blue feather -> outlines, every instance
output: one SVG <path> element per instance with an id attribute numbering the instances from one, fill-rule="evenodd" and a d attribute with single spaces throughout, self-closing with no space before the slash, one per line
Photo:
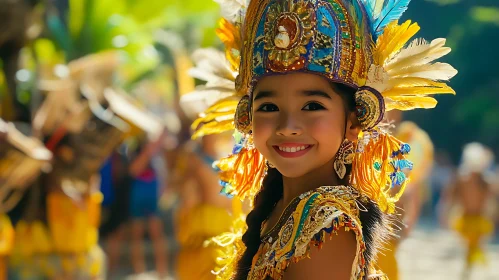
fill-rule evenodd
<path id="1" fill-rule="evenodd" d="M 375 9 L 377 1 L 385 1 L 383 0 L 361 0 L 361 1 L 365 8 L 367 12 L 368 18 L 370 22 L 371 26 L 374 22 L 376 17 L 375 13 Z"/>
<path id="2" fill-rule="evenodd" d="M 375 30 L 377 36 L 381 35 L 384 29 L 387 25 L 393 21 L 397 21 L 407 9 L 407 8 L 411 0 L 389 0 L 384 3 L 381 13 L 374 23 L 374 27 L 373 30 Z"/>
<path id="3" fill-rule="evenodd" d="M 375 39 L 383 33 L 385 27 L 390 23 L 399 19 L 406 10 L 411 0 L 361 0 L 366 8 L 371 25 L 374 33 L 373 35 L 374 39 Z M 376 7 L 381 1 L 382 7 L 380 12 L 376 13 Z"/>

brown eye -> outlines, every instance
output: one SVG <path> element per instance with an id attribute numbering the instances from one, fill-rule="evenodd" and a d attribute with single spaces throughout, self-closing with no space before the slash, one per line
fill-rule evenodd
<path id="1" fill-rule="evenodd" d="M 326 108 L 320 104 L 316 102 L 310 102 L 312 103 L 308 103 L 302 110 L 311 111 L 323 110 Z"/>
<path id="2" fill-rule="evenodd" d="M 267 103 L 268 104 L 263 104 L 259 107 L 257 111 L 264 112 L 270 112 L 279 111 L 279 109 L 276 105 Z"/>

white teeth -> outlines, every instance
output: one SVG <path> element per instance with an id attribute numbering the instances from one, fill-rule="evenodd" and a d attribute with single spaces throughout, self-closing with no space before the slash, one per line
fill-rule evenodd
<path id="1" fill-rule="evenodd" d="M 282 151 L 290 153 L 298 152 L 299 151 L 304 150 L 310 146 L 300 146 L 298 147 L 291 147 L 293 148 L 285 147 L 278 147 L 279 150 Z"/>

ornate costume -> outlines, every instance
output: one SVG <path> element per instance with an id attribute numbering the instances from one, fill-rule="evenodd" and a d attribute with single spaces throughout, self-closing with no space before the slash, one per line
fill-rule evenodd
<path id="1" fill-rule="evenodd" d="M 236 129 L 236 143 L 232 155 L 222 159 L 216 165 L 220 173 L 223 193 L 240 199 L 253 198 L 259 191 L 268 167 L 264 158 L 254 147 L 252 135 L 252 113 L 253 88 L 262 77 L 292 73 L 307 73 L 319 75 L 334 83 L 343 84 L 355 90 L 356 114 L 363 129 L 356 142 L 344 143 L 336 157 L 334 168 L 340 178 L 345 176 L 348 164 L 353 166 L 348 186 L 322 187 L 302 195 L 287 208 L 277 226 L 269 234 L 262 234 L 259 251 L 253 260 L 248 279 L 281 278 L 288 265 L 305 257 L 312 246 L 320 247 L 326 236 L 339 230 L 354 231 L 357 242 L 356 256 L 352 269 L 351 279 L 363 279 L 368 276 L 381 277 L 372 266 L 381 237 L 375 234 L 375 229 L 388 228 L 385 213 L 395 213 L 395 203 L 401 195 L 407 181 L 404 171 L 412 168 L 412 163 L 405 159 L 411 147 L 390 135 L 381 124 L 385 112 L 394 109 L 404 110 L 435 107 L 436 101 L 431 94 L 455 92 L 441 80 L 447 80 L 458 72 L 448 64 L 432 62 L 451 51 L 445 46 L 445 39 L 437 39 L 431 42 L 417 39 L 407 44 L 420 28 L 409 20 L 399 25 L 398 20 L 410 1 L 355 0 L 251 0 L 247 6 L 244 0 L 222 1 L 224 15 L 217 33 L 226 46 L 226 61 L 209 54 L 213 50 L 200 50 L 197 54 L 197 67 L 190 73 L 208 83 L 189 95 L 190 99 L 209 101 L 209 108 L 192 124 L 196 131 L 194 137 Z M 236 271 L 236 264 L 246 248 L 239 238 L 245 230 L 239 220 L 232 231 L 212 240 L 222 246 L 226 257 L 219 258 L 218 276 L 222 279 L 232 278 Z M 400 186 L 398 194 L 391 194 L 392 186 Z"/>

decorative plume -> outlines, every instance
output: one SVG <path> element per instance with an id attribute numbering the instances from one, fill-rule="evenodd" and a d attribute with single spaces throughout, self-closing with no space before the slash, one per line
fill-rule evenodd
<path id="1" fill-rule="evenodd" d="M 411 0 L 361 0 L 366 7 L 368 16 L 372 27 L 373 37 L 374 40 L 383 33 L 385 27 L 389 24 L 394 21 L 398 21 L 407 8 Z"/>
<path id="2" fill-rule="evenodd" d="M 223 53 L 215 49 L 199 49 L 193 55 L 193 60 L 197 62 L 196 67 L 190 70 L 189 74 L 195 78 L 208 82 L 204 85 L 198 86 L 195 91 L 186 94 L 181 97 L 181 105 L 185 112 L 192 117 L 198 117 L 192 126 L 196 131 L 193 137 L 199 137 L 208 134 L 219 133 L 233 129 L 233 117 L 235 113 L 235 109 L 240 98 L 236 95 L 235 88 L 235 79 L 237 73 L 232 70 L 230 64 Z"/>
<path id="3" fill-rule="evenodd" d="M 386 26 L 384 32 L 378 39 L 376 43 L 376 48 L 373 54 L 375 63 L 378 67 L 375 75 L 369 77 L 384 77 L 380 79 L 369 78 L 367 84 L 379 90 L 385 99 L 387 112 L 393 109 L 410 110 L 417 108 L 432 108 L 436 106 L 437 102 L 431 95 L 447 93 L 455 94 L 454 90 L 444 82 L 448 80 L 457 74 L 457 70 L 447 63 L 433 62 L 451 52 L 450 48 L 445 47 L 445 39 L 436 39 L 429 43 L 422 39 L 415 39 L 408 46 L 403 48 L 419 30 L 418 24 L 407 21 L 400 25 L 396 22 L 392 22 Z"/>

